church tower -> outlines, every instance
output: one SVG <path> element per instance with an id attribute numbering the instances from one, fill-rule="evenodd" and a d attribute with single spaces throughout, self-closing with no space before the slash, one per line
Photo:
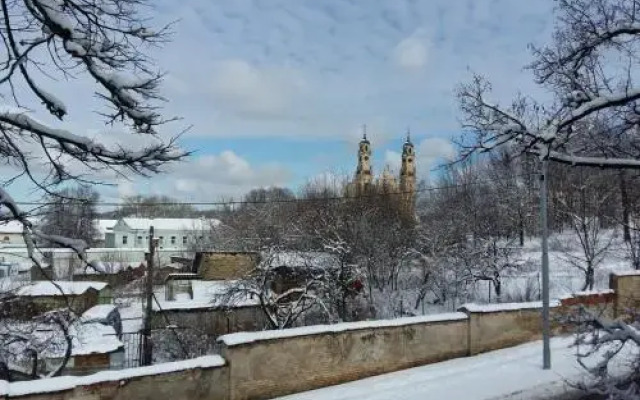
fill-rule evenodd
<path id="1" fill-rule="evenodd" d="M 361 193 L 371 186 L 372 180 L 371 157 L 371 145 L 366 135 L 366 124 L 363 128 L 363 139 L 359 142 L 358 159 L 358 164 L 355 178 L 355 182 L 357 192 Z"/>
<path id="2" fill-rule="evenodd" d="M 411 141 L 409 129 L 407 131 L 407 137 L 402 150 L 402 162 L 400 176 L 400 189 L 402 193 L 402 198 L 407 211 L 412 214 L 414 209 L 415 200 L 416 171 L 414 146 Z"/>

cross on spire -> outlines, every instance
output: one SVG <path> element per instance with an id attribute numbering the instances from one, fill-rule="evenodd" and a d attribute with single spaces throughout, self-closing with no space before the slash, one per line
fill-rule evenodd
<path id="1" fill-rule="evenodd" d="M 367 140 L 367 125 L 365 124 L 364 123 L 362 127 L 363 135 L 363 140 Z"/>
<path id="2" fill-rule="evenodd" d="M 406 141 L 407 143 L 411 143 L 410 134 L 411 134 L 410 127 L 407 127 L 406 136 Z"/>

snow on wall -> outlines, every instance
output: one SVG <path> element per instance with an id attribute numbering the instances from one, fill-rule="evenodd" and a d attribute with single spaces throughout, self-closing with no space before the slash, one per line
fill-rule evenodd
<path id="1" fill-rule="evenodd" d="M 78 386 L 91 385 L 105 382 L 122 381 L 134 378 L 155 375 L 164 374 L 186 370 L 201 368 L 215 368 L 225 366 L 226 362 L 221 356 L 214 355 L 187 360 L 160 364 L 144 367 L 133 368 L 114 371 L 105 371 L 90 375 L 77 377 L 75 376 L 65 376 L 34 381 L 15 382 L 9 383 L 5 381 L 0 381 L 0 395 L 9 396 L 18 396 L 31 394 L 48 393 L 73 389 Z"/>
<path id="2" fill-rule="evenodd" d="M 512 303 L 477 304 L 473 303 L 465 304 L 458 308 L 459 312 L 465 310 L 469 312 L 488 313 L 531 309 L 538 309 L 542 308 L 542 302 L 538 301 L 534 302 Z M 561 304 L 557 301 L 550 301 L 550 307 L 556 307 Z"/>
<path id="3" fill-rule="evenodd" d="M 218 342 L 221 342 L 230 347 L 254 342 L 301 336 L 315 335 L 327 333 L 333 333 L 364 329 L 394 327 L 433 322 L 443 322 L 452 321 L 465 320 L 469 317 L 461 312 L 438 314 L 416 317 L 400 318 L 396 319 L 342 323 L 330 325 L 318 325 L 287 329 L 256 332 L 242 332 L 224 335 L 218 338 Z"/>

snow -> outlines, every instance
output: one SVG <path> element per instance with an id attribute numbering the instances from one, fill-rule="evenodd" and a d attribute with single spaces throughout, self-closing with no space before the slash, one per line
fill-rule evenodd
<path id="1" fill-rule="evenodd" d="M 640 270 L 631 270 L 629 271 L 614 271 L 613 274 L 617 276 L 636 276 L 640 275 Z"/>
<path id="2" fill-rule="evenodd" d="M 140 262 L 131 262 L 127 263 L 113 262 L 106 262 L 94 260 L 90 261 L 88 266 L 81 267 L 75 269 L 74 274 L 115 274 L 127 269 L 134 269 L 140 267 L 142 263 Z"/>
<path id="3" fill-rule="evenodd" d="M 437 314 L 424 316 L 383 320 L 342 323 L 330 325 L 319 325 L 309 326 L 287 329 L 256 332 L 242 332 L 224 335 L 218 338 L 218 342 L 221 342 L 228 346 L 234 346 L 261 341 L 312 335 L 376 328 L 395 327 L 405 326 L 415 324 L 434 322 L 442 322 L 466 320 L 468 316 L 461 312 Z"/>
<path id="4" fill-rule="evenodd" d="M 69 332 L 73 339 L 72 356 L 95 354 L 103 354 L 113 352 L 123 348 L 123 343 L 119 340 L 113 327 L 97 323 L 73 324 Z"/>
<path id="5" fill-rule="evenodd" d="M 538 341 L 515 347 L 491 352 L 476 356 L 456 359 L 378 376 L 334 386 L 278 398 L 278 400 L 410 400 L 443 399 L 485 400 L 496 399 L 549 399 L 571 390 L 569 383 L 580 381 L 584 376 L 584 371 L 576 362 L 576 349 L 569 346 L 573 343 L 574 338 L 553 338 L 551 342 L 552 358 L 552 370 L 542 370 L 542 342 Z"/>
<path id="6" fill-rule="evenodd" d="M 604 290 L 585 291 L 581 291 L 570 294 L 565 295 L 560 297 L 560 300 L 563 300 L 578 297 L 584 296 L 603 295 L 609 294 L 613 294 L 616 292 L 612 289 L 602 289 Z"/>
<path id="7" fill-rule="evenodd" d="M 1 223 L 0 224 L 0 234 L 22 234 L 23 230 L 23 226 L 22 222 L 15 220 L 11 220 L 13 221 L 9 221 Z"/>
<path id="8" fill-rule="evenodd" d="M 105 288 L 107 284 L 103 282 L 95 282 L 89 281 L 83 282 L 61 281 L 36 281 L 19 289 L 16 295 L 23 296 L 50 296 L 73 295 L 81 295 L 91 288 L 99 291 Z"/>
<path id="9" fill-rule="evenodd" d="M 67 376 L 45 379 L 34 382 L 19 382 L 7 383 L 4 381 L 0 381 L 0 395 L 11 396 L 18 396 L 41 393 L 48 393 L 72 389 L 77 386 L 86 385 L 91 385 L 106 382 L 122 381 L 138 377 L 163 374 L 185 370 L 201 368 L 213 368 L 225 366 L 225 361 L 222 357 L 215 355 L 181 361 L 165 363 L 143 367 L 110 371 L 105 371 L 90 375 L 78 377 L 72 376 Z"/>
<path id="10" fill-rule="evenodd" d="M 148 231 L 152 225 L 156 230 L 171 230 L 180 231 L 203 230 L 208 230 L 211 225 L 218 226 L 221 222 L 218 220 L 212 220 L 201 218 L 123 218 L 122 221 L 132 230 L 141 230 Z"/>
<path id="11" fill-rule="evenodd" d="M 248 298 L 244 301 L 238 300 L 234 300 L 232 304 L 226 303 L 226 293 L 235 286 L 236 281 L 213 281 L 191 280 L 193 299 L 166 300 L 159 300 L 158 303 L 154 302 L 153 307 L 154 311 L 165 310 L 178 310 L 211 309 L 223 307 L 239 307 L 254 306 L 260 303 L 255 299 Z M 155 296 L 159 299 L 165 297 Z"/>
<path id="12" fill-rule="evenodd" d="M 326 268 L 338 265 L 338 259 L 332 254 L 324 252 L 278 252 L 269 256 L 263 255 L 263 259 L 268 258 L 269 267 L 274 268 L 283 266 L 292 268 L 297 267 Z"/>
<path id="13" fill-rule="evenodd" d="M 112 305 L 104 304 L 106 305 L 98 305 L 94 306 L 87 310 L 83 313 L 81 318 L 83 322 L 88 323 L 86 322 L 102 321 L 106 320 L 111 313 L 116 310 L 116 306 Z"/>
<path id="14" fill-rule="evenodd" d="M 468 303 L 461 306 L 458 310 L 466 310 L 470 312 L 487 313 L 507 311 L 534 309 L 542 309 L 542 302 L 537 301 L 535 302 L 509 303 L 500 303 L 484 304 Z M 560 306 L 558 301 L 551 301 L 549 306 L 554 307 Z"/>

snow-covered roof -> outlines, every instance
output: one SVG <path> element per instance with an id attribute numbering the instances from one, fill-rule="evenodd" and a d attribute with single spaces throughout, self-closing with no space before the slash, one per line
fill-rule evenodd
<path id="1" fill-rule="evenodd" d="M 37 281 L 22 287 L 17 291 L 17 295 L 22 296 L 31 296 L 31 297 L 46 296 L 81 295 L 91 288 L 99 291 L 105 288 L 107 284 L 103 282 L 97 282 L 89 281 L 85 282 L 65 281 Z"/>
<path id="2" fill-rule="evenodd" d="M 69 332 L 73 339 L 72 356 L 86 355 L 91 354 L 103 354 L 113 352 L 123 348 L 123 343 L 119 340 L 113 327 L 99 323 L 84 323 L 80 324 L 73 324 Z"/>
<path id="3" fill-rule="evenodd" d="M 21 234 L 23 231 L 23 225 L 21 222 L 17 221 L 9 221 L 1 223 L 0 224 L 0 234 Z"/>
<path id="4" fill-rule="evenodd" d="M 95 221 L 97 230 L 100 238 L 104 238 L 107 232 L 113 232 L 113 228 L 118 221 L 117 219 L 99 219 Z"/>
<path id="5" fill-rule="evenodd" d="M 105 304 L 103 305 L 98 305 L 94 306 L 87 310 L 82 314 L 81 319 L 84 323 L 93 322 L 98 322 L 105 321 L 112 312 L 118 308 L 113 305 Z"/>
<path id="6" fill-rule="evenodd" d="M 222 306 L 233 307 L 239 307 L 254 306 L 259 304 L 258 299 L 254 299 L 248 298 L 244 300 L 234 299 L 232 304 L 226 303 L 228 291 L 235 286 L 236 281 L 227 280 L 219 281 L 193 280 L 191 282 L 193 295 L 193 299 L 182 299 L 171 301 L 159 301 L 160 304 L 154 303 L 153 306 L 155 311 L 162 310 L 180 310 L 203 309 L 217 308 Z"/>
<path id="7" fill-rule="evenodd" d="M 467 315 L 461 312 L 454 312 L 414 317 L 410 317 L 385 320 L 365 321 L 341 323 L 329 325 L 317 325 L 278 330 L 263 331 L 257 332 L 242 332 L 223 335 L 216 340 L 223 343 L 228 346 L 233 346 L 261 341 L 292 337 L 313 335 L 375 328 L 395 327 L 434 322 L 460 321 L 468 319 Z"/>
<path id="8" fill-rule="evenodd" d="M 148 231 L 151 226 L 153 226 L 155 230 L 174 230 L 179 231 L 208 230 L 212 225 L 216 226 L 220 224 L 220 221 L 216 219 L 194 218 L 125 218 L 121 219 L 131 230 L 141 230 Z"/>

